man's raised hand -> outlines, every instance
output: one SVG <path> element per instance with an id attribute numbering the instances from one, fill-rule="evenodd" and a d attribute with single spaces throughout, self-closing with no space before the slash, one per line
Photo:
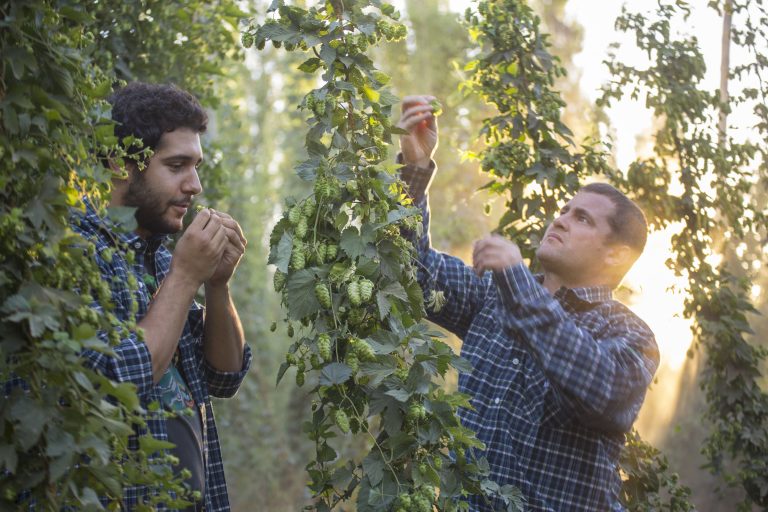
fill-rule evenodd
<path id="1" fill-rule="evenodd" d="M 215 211 L 213 215 L 219 218 L 226 233 L 228 242 L 225 247 L 219 263 L 215 271 L 212 275 L 205 283 L 212 286 L 224 285 L 228 283 L 241 259 L 244 254 L 247 241 L 243 234 L 241 227 L 230 215 L 222 212 Z"/>
<path id="2" fill-rule="evenodd" d="M 177 242 L 172 259 L 170 272 L 179 274 L 185 280 L 196 283 L 197 287 L 210 279 L 214 274 L 230 241 L 223 219 L 210 209 L 200 211 Z"/>
<path id="3" fill-rule="evenodd" d="M 400 146 L 404 164 L 424 168 L 428 168 L 437 145 L 438 139 L 437 123 L 431 102 L 435 100 L 435 96 L 421 95 L 405 96 L 402 102 L 402 116 L 397 126 L 409 132 L 408 135 L 400 135 Z"/>
<path id="4" fill-rule="evenodd" d="M 473 268 L 476 274 L 480 277 L 486 270 L 494 271 L 503 269 L 521 263 L 523 260 L 520 250 L 516 244 L 505 238 L 499 235 L 490 235 L 473 243 Z"/>

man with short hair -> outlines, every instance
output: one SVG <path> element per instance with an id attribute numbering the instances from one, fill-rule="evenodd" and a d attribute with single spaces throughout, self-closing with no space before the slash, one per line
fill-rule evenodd
<path id="1" fill-rule="evenodd" d="M 645 323 L 610 295 L 643 250 L 648 232 L 641 209 L 609 184 L 588 184 L 568 202 L 547 229 L 536 254 L 544 273 L 534 276 L 525 265 L 517 245 L 498 235 L 487 236 L 474 244 L 473 266 L 430 248 L 428 190 L 436 168 L 431 159 L 437 144 L 437 127 L 428 96 L 405 97 L 399 126 L 410 133 L 401 136 L 402 176 L 415 203 L 423 210 L 425 230 L 416 244 L 420 263 L 419 281 L 426 295 L 442 291 L 447 303 L 438 311 L 430 310 L 428 318 L 462 338 L 462 355 L 472 363 L 473 371 L 459 375 L 459 390 L 471 395 L 473 409 L 460 409 L 462 425 L 473 429 L 484 444 L 492 479 L 501 485 L 511 484 L 519 488 L 527 501 L 527 511 L 603 511 L 623 509 L 619 501 L 620 481 L 618 462 L 626 434 L 632 427 L 660 358 L 653 334 Z M 489 503 L 474 495 L 470 500 L 471 511 L 503 510 L 501 502 Z"/>
<path id="2" fill-rule="evenodd" d="M 141 169 L 136 161 L 126 160 L 126 169 L 117 169 L 115 162 L 109 162 L 115 173 L 110 205 L 134 207 L 137 226 L 134 232 L 120 232 L 109 218 L 100 218 L 87 198 L 85 213 L 73 216 L 73 229 L 95 245 L 97 261 L 104 281 L 110 284 L 115 316 L 124 321 L 135 315 L 143 336 L 131 331 L 113 348 L 115 355 L 89 349 L 82 354 L 87 364 L 114 381 L 134 383 L 143 408 L 156 401 L 164 411 L 148 412 L 147 425 L 153 437 L 176 444 L 171 453 L 180 459 L 176 471 L 187 470 L 192 475 L 184 482 L 203 497 L 189 510 L 224 511 L 229 507 L 220 448 L 210 397 L 231 397 L 237 391 L 250 365 L 251 353 L 244 340 L 243 330 L 229 291 L 229 282 L 245 250 L 246 241 L 238 223 L 227 214 L 207 209 L 200 212 L 177 241 L 173 254 L 163 245 L 169 235 L 182 231 L 182 222 L 194 196 L 202 191 L 197 169 L 203 158 L 200 136 L 206 130 L 207 115 L 195 97 L 175 86 L 135 83 L 118 90 L 110 98 L 116 134 L 121 140 L 128 135 L 138 138 L 153 152 Z M 130 511 L 147 498 L 147 488 L 125 488 L 124 503 Z M 205 308 L 193 300 L 201 285 L 205 290 Z M 131 291 L 131 281 L 138 291 Z M 167 418 L 165 412 L 177 413 Z"/>

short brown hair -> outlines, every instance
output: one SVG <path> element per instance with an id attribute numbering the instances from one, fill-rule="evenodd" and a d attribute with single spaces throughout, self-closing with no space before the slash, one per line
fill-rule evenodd
<path id="1" fill-rule="evenodd" d="M 611 238 L 609 242 L 613 244 L 625 244 L 640 254 L 643 250 L 647 241 L 648 227 L 645 215 L 637 205 L 623 193 L 609 184 L 596 182 L 582 187 L 580 191 L 606 196 L 613 203 L 615 210 L 614 215 L 609 216 L 608 220 L 611 231 Z"/>

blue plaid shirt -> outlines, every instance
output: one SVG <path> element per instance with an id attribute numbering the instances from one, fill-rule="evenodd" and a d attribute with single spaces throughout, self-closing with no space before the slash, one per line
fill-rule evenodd
<path id="1" fill-rule="evenodd" d="M 471 268 L 458 259 L 430 248 L 427 190 L 434 173 L 434 164 L 431 169 L 402 168 L 402 177 L 409 186 L 409 192 L 424 214 L 424 233 L 416 243 L 422 266 L 418 279 L 426 295 L 434 290 L 443 292 L 448 302 L 440 311 L 430 311 L 428 318 L 463 339 L 461 354 L 472 363 L 473 371 L 459 375 L 459 390 L 472 396 L 474 410 L 462 409 L 458 412 L 463 425 L 474 430 L 485 446 L 492 477 L 499 485 L 512 484 L 520 489 L 532 511 L 596 511 L 623 510 L 618 498 L 621 483 L 617 464 L 627 431 L 631 429 L 660 360 L 654 336 L 648 326 L 627 308 L 613 299 L 608 287 L 562 288 L 552 295 L 541 284 L 541 276 L 535 276 L 522 264 L 478 277 Z M 479 497 L 473 497 L 469 504 L 472 511 L 504 510 L 500 501 L 488 506 Z"/>
<path id="2" fill-rule="evenodd" d="M 179 342 L 180 364 L 203 424 L 203 454 L 206 470 L 205 511 L 209 512 L 230 510 L 220 447 L 210 396 L 224 398 L 234 396 L 250 366 L 251 358 L 250 348 L 246 346 L 241 371 L 232 373 L 220 371 L 208 364 L 203 352 L 204 307 L 194 301 L 190 307 L 187 321 Z M 144 276 L 151 273 L 159 286 L 169 271 L 172 253 L 164 246 L 167 236 L 156 236 L 146 240 L 132 233 L 118 233 L 109 229 L 109 221 L 99 218 L 89 204 L 85 214 L 74 214 L 72 224 L 72 229 L 95 245 L 97 262 L 104 280 L 110 284 L 116 316 L 122 321 L 130 318 L 131 293 L 127 285 L 128 276 L 132 274 L 138 282 L 139 289 L 134 296 L 138 304 L 137 321 L 147 313 L 152 295 L 144 281 Z M 86 364 L 117 382 L 130 382 L 136 385 L 139 398 L 145 408 L 153 401 L 161 402 L 159 387 L 154 386 L 150 353 L 145 343 L 138 340 L 134 333 L 114 347 L 117 357 L 90 350 L 83 353 Z M 166 422 L 161 413 L 150 413 L 147 426 L 154 437 L 163 440 L 168 440 Z M 124 490 L 124 499 L 129 511 L 133 509 L 147 493 L 147 488 L 127 486 Z M 118 240 L 135 252 L 135 264 L 129 265 L 114 241 Z M 109 262 L 102 256 L 107 248 L 116 251 Z"/>

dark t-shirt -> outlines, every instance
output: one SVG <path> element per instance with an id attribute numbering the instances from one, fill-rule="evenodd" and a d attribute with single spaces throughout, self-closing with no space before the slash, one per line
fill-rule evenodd
<path id="1" fill-rule="evenodd" d="M 202 497 L 205 492 L 205 468 L 203 456 L 203 437 L 201 417 L 187 385 L 175 364 L 177 357 L 169 367 L 157 385 L 160 389 L 164 409 L 177 414 L 167 420 L 167 426 L 168 440 L 176 445 L 170 452 L 179 459 L 179 464 L 173 467 L 178 474 L 184 469 L 190 470 L 191 476 L 184 482 L 194 491 L 199 491 Z M 201 510 L 205 500 L 201 500 L 194 505 L 187 508 L 189 512 Z"/>

